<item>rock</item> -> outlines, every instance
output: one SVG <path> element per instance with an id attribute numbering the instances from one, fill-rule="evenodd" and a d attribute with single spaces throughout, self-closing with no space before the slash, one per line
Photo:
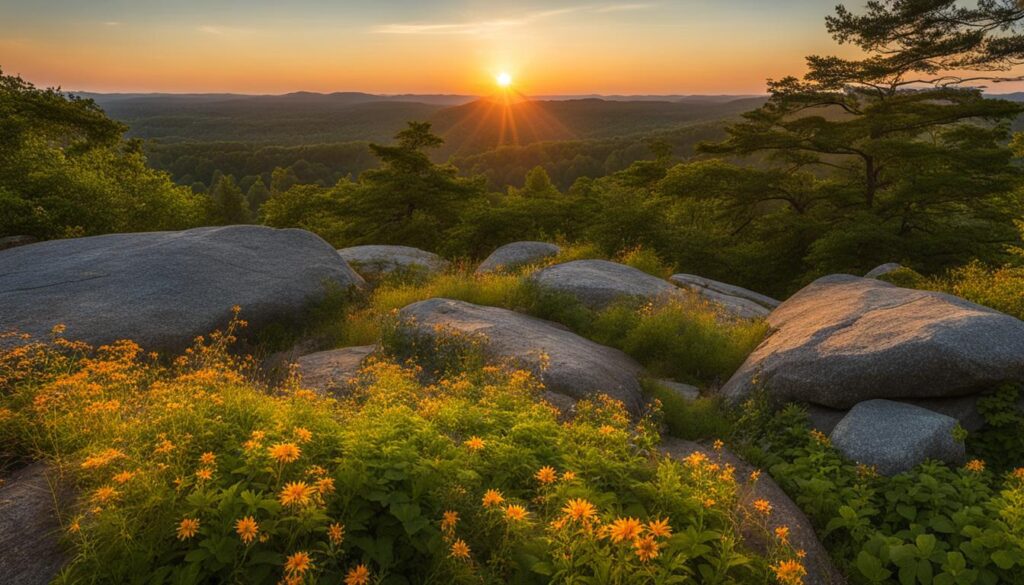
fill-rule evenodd
<path id="1" fill-rule="evenodd" d="M 810 421 L 811 427 L 827 435 L 831 433 L 838 424 L 846 415 L 850 411 L 841 409 L 834 409 L 813 404 L 806 404 L 806 410 Z"/>
<path id="2" fill-rule="evenodd" d="M 147 350 L 180 350 L 192 343 L 194 338 L 227 325 L 233 305 L 240 305 L 251 332 L 265 325 L 300 317 L 310 303 L 323 296 L 328 284 L 346 288 L 363 286 L 363 280 L 342 261 L 333 248 L 313 233 L 295 229 L 280 230 L 257 226 L 232 226 L 191 229 L 186 231 L 119 234 L 43 242 L 2 252 L 0 261 L 0 331 L 15 329 L 47 338 L 53 325 L 66 324 L 66 337 L 97 345 L 130 338 Z"/>
<path id="3" fill-rule="evenodd" d="M 0 251 L 21 246 L 32 244 L 38 241 L 34 236 L 18 235 L 14 236 L 0 237 Z"/>
<path id="4" fill-rule="evenodd" d="M 496 361 L 511 360 L 537 374 L 548 390 L 580 399 L 604 393 L 623 402 L 632 413 L 640 412 L 643 402 L 642 391 L 638 379 L 643 373 L 642 367 L 619 350 L 600 345 L 579 336 L 560 325 L 501 308 L 480 306 L 456 300 L 434 298 L 409 305 L 399 312 L 407 327 L 422 334 L 433 335 L 438 328 L 468 335 L 479 335 L 486 341 L 485 350 L 489 358 Z"/>
<path id="5" fill-rule="evenodd" d="M 697 387 L 667 379 L 660 379 L 655 382 L 688 402 L 697 401 L 700 397 L 700 391 Z"/>
<path id="6" fill-rule="evenodd" d="M 772 310 L 780 304 L 777 300 L 743 288 L 688 274 L 675 274 L 669 280 L 673 283 L 694 293 L 706 300 L 719 305 L 728 313 L 736 317 L 750 319 L 766 317 Z"/>
<path id="7" fill-rule="evenodd" d="M 522 241 L 507 244 L 498 248 L 485 259 L 476 270 L 477 275 L 504 271 L 535 263 L 546 258 L 556 256 L 562 250 L 559 246 L 550 243 L 530 241 Z"/>
<path id="8" fill-rule="evenodd" d="M 531 279 L 544 289 L 569 294 L 575 297 L 583 304 L 592 309 L 602 309 L 623 298 L 636 298 L 649 301 L 655 301 L 679 295 L 681 291 L 677 287 L 666 281 L 629 266 L 603 260 L 578 260 L 547 267 L 532 274 Z"/>
<path id="9" fill-rule="evenodd" d="M 886 274 L 902 269 L 902 265 L 898 263 L 886 263 L 876 267 L 867 273 L 865 274 L 865 278 L 870 278 L 875 279 Z"/>
<path id="10" fill-rule="evenodd" d="M 803 562 L 808 573 L 804 582 L 810 585 L 845 585 L 847 581 L 833 564 L 828 551 L 820 541 L 808 517 L 788 496 L 767 472 L 762 472 L 759 479 L 751 484 L 749 478 L 753 467 L 725 448 L 718 451 L 693 442 L 670 437 L 664 437 L 660 449 L 663 454 L 674 459 L 683 459 L 695 452 L 701 452 L 714 462 L 733 465 L 738 483 L 742 484 L 740 507 L 749 511 L 757 499 L 767 500 L 772 506 L 772 511 L 767 521 L 768 533 L 743 510 L 737 510 L 737 516 L 742 522 L 740 529 L 745 542 L 762 554 L 768 554 L 773 543 L 769 542 L 774 529 L 780 526 L 789 526 L 789 539 L 794 548 L 805 551 L 806 555 Z"/>
<path id="11" fill-rule="evenodd" d="M 44 463 L 36 463 L 15 471 L 0 484 L 0 574 L 8 585 L 46 585 L 56 577 L 67 559 L 60 545 L 62 532 L 55 503 L 59 498 L 55 497 L 51 481 L 60 486 L 56 479 L 50 476 Z M 58 495 L 64 496 L 66 487 L 57 487 Z"/>
<path id="12" fill-rule="evenodd" d="M 377 349 L 375 345 L 342 348 L 318 352 L 300 357 L 295 362 L 304 387 L 312 389 L 324 394 L 332 394 L 336 395 L 345 393 L 351 381 L 359 371 L 365 359 Z"/>
<path id="13" fill-rule="evenodd" d="M 961 463 L 965 454 L 964 444 L 954 439 L 953 432 L 957 424 L 956 419 L 913 405 L 885 400 L 877 399 L 859 403 L 838 423 L 830 435 L 831 443 L 848 458 L 859 463 L 875 466 L 882 475 L 892 475 L 907 471 L 927 459 L 936 459 L 953 464 Z"/>
<path id="14" fill-rule="evenodd" d="M 798 401 L 844 410 L 871 398 L 902 399 L 959 397 L 989 390 L 1005 382 L 1024 382 L 1024 321 L 950 295 L 900 288 L 885 282 L 845 275 L 832 275 L 816 280 L 778 307 L 767 319 L 773 330 L 720 391 L 732 402 L 742 401 L 761 385 L 776 402 Z"/>
<path id="15" fill-rule="evenodd" d="M 425 275 L 431 275 L 445 270 L 451 264 L 437 255 L 414 247 L 391 245 L 366 245 L 346 248 L 338 250 L 338 254 L 361 275 L 368 278 L 383 276 L 397 271 L 402 272 L 410 271 Z"/>
<path id="16" fill-rule="evenodd" d="M 977 432 L 986 426 L 986 420 L 977 407 L 978 400 L 984 397 L 983 393 L 961 397 L 899 400 L 895 402 L 908 404 L 922 408 L 957 419 L 961 427 L 970 432 Z M 812 404 L 807 404 L 807 410 L 813 426 L 825 434 L 829 434 L 848 411 L 833 409 Z M 1018 399 L 1017 408 L 1019 412 L 1024 413 L 1024 394 Z"/>

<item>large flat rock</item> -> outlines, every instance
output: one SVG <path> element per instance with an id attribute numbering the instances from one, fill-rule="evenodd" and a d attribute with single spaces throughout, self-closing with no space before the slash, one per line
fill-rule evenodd
<path id="1" fill-rule="evenodd" d="M 621 351 L 598 344 L 579 336 L 560 325 L 501 308 L 480 306 L 456 300 L 436 298 L 415 303 L 402 309 L 399 314 L 406 327 L 427 335 L 434 335 L 438 328 L 469 335 L 482 336 L 486 341 L 486 352 L 495 361 L 510 360 L 535 372 L 550 391 L 581 399 L 603 393 L 622 401 L 634 413 L 639 412 L 643 402 L 642 391 L 638 379 L 643 373 L 643 368 Z"/>
<path id="2" fill-rule="evenodd" d="M 478 267 L 476 271 L 477 274 L 485 274 L 509 270 L 538 262 L 546 258 L 553 257 L 560 253 L 561 248 L 554 244 L 544 242 L 528 241 L 521 241 L 507 244 L 500 247 L 488 256 Z"/>
<path id="3" fill-rule="evenodd" d="M 344 288 L 363 286 L 363 281 L 337 254 L 331 246 L 311 232 L 294 229 L 280 230 L 257 226 L 232 226 L 191 229 L 186 231 L 119 234 L 43 242 L 4 251 L 0 259 L 0 330 L 15 329 L 45 337 L 56 323 L 67 325 L 66 337 L 100 345 L 124 338 L 132 339 L 147 349 L 177 351 L 191 344 L 194 337 L 227 325 L 233 305 L 240 305 L 252 331 L 270 323 L 297 318 L 333 284 Z"/>
<path id="4" fill-rule="evenodd" d="M 362 276 L 370 278 L 382 276 L 396 272 L 405 272 L 410 271 L 428 275 L 443 271 L 449 266 L 449 262 L 437 255 L 414 247 L 391 245 L 363 245 L 338 250 L 338 254 Z"/>
<path id="5" fill-rule="evenodd" d="M 604 260 L 577 260 L 548 267 L 538 271 L 531 276 L 532 280 L 542 288 L 551 291 L 569 294 L 591 309 L 602 309 L 623 298 L 632 298 L 647 301 L 659 301 L 684 294 L 680 289 L 667 281 L 626 265 Z"/>
<path id="6" fill-rule="evenodd" d="M 344 394 L 350 386 L 351 381 L 358 373 L 364 361 L 377 349 L 377 345 L 367 345 L 328 350 L 305 355 L 295 361 L 303 386 L 325 394 Z"/>
<path id="7" fill-rule="evenodd" d="M 966 397 L 1004 383 L 1024 381 L 1024 321 L 950 295 L 928 291 L 904 289 L 885 282 L 845 275 L 832 275 L 816 280 L 778 307 L 767 319 L 773 330 L 721 390 L 730 401 L 742 401 L 761 385 L 776 402 L 800 401 L 844 410 L 872 398 L 898 399 Z"/>
<path id="8" fill-rule="evenodd" d="M 740 318 L 749 319 L 764 318 L 775 308 L 779 306 L 780 302 L 765 295 L 736 286 L 689 274 L 676 274 L 670 277 L 671 282 L 690 291 L 708 301 L 718 305 L 727 313 Z"/>

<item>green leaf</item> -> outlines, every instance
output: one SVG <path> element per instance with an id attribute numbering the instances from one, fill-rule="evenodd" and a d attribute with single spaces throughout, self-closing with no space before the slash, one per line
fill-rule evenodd
<path id="1" fill-rule="evenodd" d="M 861 551 L 857 558 L 856 565 L 859 571 L 870 581 L 874 583 L 879 583 L 889 578 L 892 573 L 883 567 L 880 560 L 876 557 L 865 551 Z"/>
<path id="2" fill-rule="evenodd" d="M 1005 550 L 997 550 L 991 554 L 991 559 L 1000 569 L 1007 570 L 1013 567 L 1016 562 L 1016 557 L 1012 552 Z"/>

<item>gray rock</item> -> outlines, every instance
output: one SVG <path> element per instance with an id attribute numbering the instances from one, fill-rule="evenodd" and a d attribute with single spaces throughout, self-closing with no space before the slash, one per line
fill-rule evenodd
<path id="1" fill-rule="evenodd" d="M 735 403 L 744 400 L 757 388 L 764 386 L 770 397 L 779 402 L 797 401 L 844 409 L 871 398 L 901 399 L 961 397 L 982 392 L 1005 382 L 1024 382 L 1024 322 L 1015 318 L 950 295 L 900 288 L 885 282 L 843 275 L 820 277 L 770 313 L 767 323 L 774 329 L 722 388 L 724 396 Z"/>
<path id="2" fill-rule="evenodd" d="M 892 475 L 907 471 L 927 459 L 936 459 L 952 464 L 958 464 L 964 459 L 965 451 L 964 443 L 954 440 L 953 432 L 957 424 L 956 419 L 913 405 L 885 400 L 876 399 L 859 403 L 838 423 L 830 435 L 831 443 L 848 458 L 859 463 L 875 466 L 878 472 L 884 475 Z"/>
<path id="3" fill-rule="evenodd" d="M 38 241 L 35 237 L 24 235 L 0 237 L 0 251 L 6 250 L 12 248 L 23 246 L 35 243 Z"/>
<path id="4" fill-rule="evenodd" d="M 148 350 L 180 350 L 191 344 L 194 338 L 227 325 L 233 305 L 240 305 L 251 332 L 269 324 L 299 317 L 311 302 L 323 296 L 327 286 L 360 287 L 364 281 L 341 260 L 333 248 L 313 233 L 295 229 L 280 230 L 257 226 L 227 226 L 180 231 L 106 235 L 86 238 L 49 241 L 4 251 L 0 258 L 0 331 L 16 329 L 45 338 L 55 324 L 67 325 L 66 337 L 97 345 L 130 338 Z"/>
<path id="5" fill-rule="evenodd" d="M 796 549 L 805 551 L 806 556 L 803 562 L 807 571 L 805 583 L 809 585 L 845 585 L 847 581 L 834 565 L 828 551 L 819 539 L 809 518 L 789 497 L 767 472 L 762 472 L 756 482 L 750 481 L 750 474 L 756 469 L 726 448 L 717 451 L 701 444 L 671 437 L 663 437 L 659 450 L 665 455 L 673 459 L 683 459 L 695 452 L 703 453 L 713 462 L 734 467 L 737 481 L 741 486 L 738 507 L 735 511 L 740 523 L 739 527 L 745 546 L 767 555 L 775 545 L 772 534 L 775 528 L 786 525 L 789 529 L 789 541 Z M 767 531 L 758 519 L 759 515 L 752 512 L 753 502 L 759 499 L 767 500 L 772 506 L 772 511 L 767 520 Z"/>
<path id="6" fill-rule="evenodd" d="M 978 400 L 982 398 L 981 394 L 960 397 L 944 398 L 912 399 L 900 400 L 896 402 L 909 404 L 957 419 L 961 427 L 970 432 L 978 431 L 985 427 L 986 423 L 984 416 L 980 413 L 977 407 Z M 826 434 L 830 433 L 848 411 L 833 409 L 812 404 L 807 404 L 807 410 L 813 426 Z M 1019 412 L 1024 413 L 1024 395 L 1018 401 L 1017 408 Z"/>
<path id="7" fill-rule="evenodd" d="M 12 585 L 45 585 L 52 582 L 68 558 L 60 545 L 62 530 L 58 517 L 57 502 L 70 497 L 68 486 L 47 470 L 46 464 L 36 463 L 18 470 L 0 484 L 0 572 L 4 583 Z"/>
<path id="8" fill-rule="evenodd" d="M 867 273 L 865 274 L 865 278 L 871 278 L 876 279 L 879 277 L 903 268 L 902 264 L 896 263 L 886 263 L 876 267 Z"/>
<path id="9" fill-rule="evenodd" d="M 603 393 L 622 401 L 633 412 L 639 412 L 643 404 L 642 391 L 638 380 L 643 374 L 642 366 L 618 350 L 600 345 L 577 335 L 560 325 L 500 308 L 480 306 L 456 300 L 436 298 L 415 303 L 402 309 L 399 316 L 410 330 L 429 335 L 434 335 L 437 327 L 462 334 L 480 336 L 486 341 L 485 350 L 490 359 L 500 362 L 510 360 L 538 374 L 548 390 L 580 399 Z"/>
<path id="10" fill-rule="evenodd" d="M 700 390 L 694 386 L 677 382 L 673 380 L 665 379 L 660 379 L 655 382 L 688 402 L 697 401 L 700 397 Z"/>
<path id="11" fill-rule="evenodd" d="M 351 379 L 355 377 L 366 358 L 377 349 L 375 345 L 342 348 L 318 352 L 300 357 L 295 362 L 304 387 L 312 389 L 324 394 L 343 394 L 348 389 Z"/>
<path id="12" fill-rule="evenodd" d="M 484 274 L 509 270 L 555 256 L 560 253 L 561 248 L 555 244 L 531 241 L 522 241 L 507 244 L 500 247 L 488 256 L 479 266 L 476 271 L 477 274 Z"/>
<path id="13" fill-rule="evenodd" d="M 584 305 L 593 309 L 602 309 L 623 298 L 636 298 L 649 301 L 655 301 L 681 295 L 680 289 L 668 282 L 632 267 L 604 260 L 577 260 L 548 267 L 538 271 L 531 276 L 532 280 L 544 289 L 569 294 L 577 298 Z"/>
<path id="14" fill-rule="evenodd" d="M 437 255 L 414 247 L 391 245 L 365 245 L 346 248 L 338 250 L 338 254 L 361 275 L 369 278 L 382 276 L 397 271 L 412 271 L 427 275 L 434 274 L 445 270 L 451 264 Z"/>
<path id="15" fill-rule="evenodd" d="M 670 277 L 670 281 L 677 285 L 694 293 L 706 300 L 720 306 L 728 313 L 736 317 L 748 319 L 764 318 L 776 307 L 780 304 L 777 300 L 743 288 L 688 274 L 677 274 Z"/>
<path id="16" fill-rule="evenodd" d="M 831 433 L 841 420 L 845 417 L 849 410 L 839 409 L 834 409 L 813 404 L 805 405 L 807 413 L 811 423 L 811 427 L 827 435 Z"/>

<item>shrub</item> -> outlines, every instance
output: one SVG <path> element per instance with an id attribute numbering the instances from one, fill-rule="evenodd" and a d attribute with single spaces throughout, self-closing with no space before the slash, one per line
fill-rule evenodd
<path id="1" fill-rule="evenodd" d="M 926 277 L 905 268 L 883 276 L 884 280 L 906 287 L 945 292 L 1020 318 L 1024 320 L 1024 268 L 1016 267 L 990 268 L 977 261 L 949 271 L 944 275 L 936 277 Z"/>
<path id="2" fill-rule="evenodd" d="M 270 583 L 345 582 L 524 583 L 569 582 L 641 583 L 702 582 L 766 582 L 774 565 L 799 568 L 793 549 L 777 540 L 765 558 L 745 550 L 733 513 L 741 494 L 730 470 L 698 453 L 683 462 L 651 456 L 657 436 L 647 418 L 631 423 L 622 405 L 606 397 L 580 403 L 575 419 L 561 423 L 555 409 L 537 398 L 543 388 L 529 373 L 491 367 L 459 372 L 429 385 L 420 384 L 415 371 L 384 360 L 370 364 L 360 374 L 351 395 L 339 400 L 318 396 L 293 381 L 268 389 L 253 381 L 251 360 L 232 357 L 227 351 L 239 322 L 223 333 L 214 333 L 167 366 L 128 340 L 95 349 L 60 339 L 0 351 L 0 409 L 25 431 L 18 439 L 36 456 L 48 458 L 78 488 L 79 500 L 68 506 L 62 523 L 75 554 L 59 581 L 178 583 L 223 582 Z"/>

